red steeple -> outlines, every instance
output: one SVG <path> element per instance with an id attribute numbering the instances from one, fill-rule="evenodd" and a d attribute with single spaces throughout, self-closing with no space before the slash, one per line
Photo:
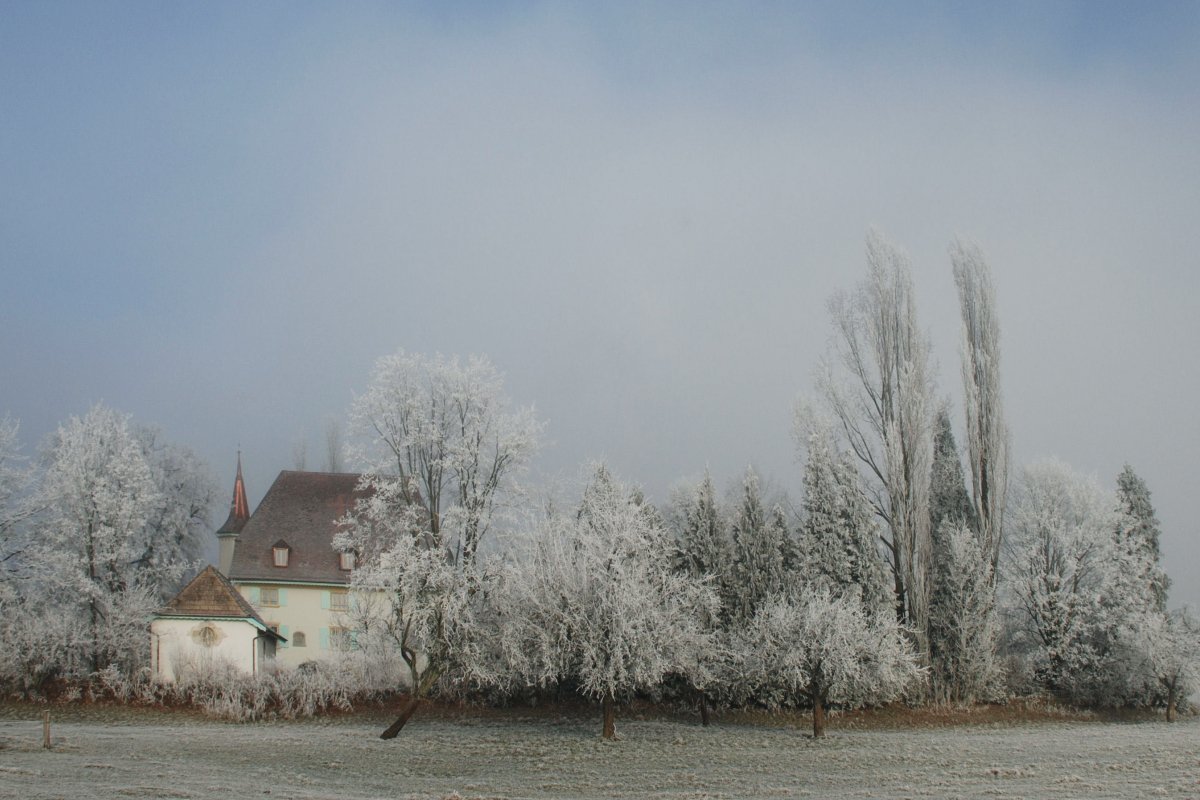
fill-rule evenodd
<path id="1" fill-rule="evenodd" d="M 235 534 L 240 533 L 250 515 L 242 471 L 239 449 L 237 461 L 237 469 L 233 494 L 229 516 L 223 525 L 216 534 Z"/>

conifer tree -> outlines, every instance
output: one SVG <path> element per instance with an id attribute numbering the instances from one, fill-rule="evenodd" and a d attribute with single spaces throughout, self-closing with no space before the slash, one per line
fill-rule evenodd
<path id="1" fill-rule="evenodd" d="M 888 584 L 877 546 L 879 536 L 874 511 L 860 484 L 857 470 L 849 458 L 836 453 L 831 437 L 826 431 L 815 431 L 809 436 L 808 455 L 804 477 L 805 496 L 804 503 L 805 518 L 800 530 L 801 583 L 842 595 L 852 588 L 858 591 L 868 612 L 885 607 L 894 608 L 895 598 Z"/>
<path id="2" fill-rule="evenodd" d="M 991 699 L 999 693 L 1001 674 L 997 658 L 999 627 L 990 563 L 980 547 L 974 533 L 961 518 L 956 522 L 947 516 L 943 521 L 935 542 L 933 588 L 930 615 L 931 679 L 934 697 L 951 702 L 973 702 Z"/>
<path id="3" fill-rule="evenodd" d="M 1126 464 L 1117 481 L 1118 510 L 1126 520 L 1123 529 L 1118 531 L 1118 539 L 1124 542 L 1125 548 L 1134 559 L 1138 566 L 1137 578 L 1158 611 L 1165 612 L 1170 579 L 1162 569 L 1159 540 L 1161 529 L 1151 499 L 1151 493 L 1143 480 L 1138 476 L 1130 465 Z"/>
<path id="4" fill-rule="evenodd" d="M 733 553 L 728 528 L 719 508 L 711 475 L 707 469 L 701 482 L 678 502 L 682 503 L 678 547 L 678 570 L 694 577 L 709 577 L 722 600 L 722 616 L 727 616 L 728 612 Z"/>
<path id="5" fill-rule="evenodd" d="M 930 600 L 930 651 L 931 681 L 934 694 L 942 699 L 959 702 L 983 699 L 993 695 L 1000 679 L 995 655 L 998 631 L 991 563 L 976 541 L 966 541 L 974 536 L 975 514 L 967 491 L 948 412 L 944 406 L 937 416 L 931 484 L 931 516 L 934 544 Z"/>
<path id="6" fill-rule="evenodd" d="M 943 522 L 948 521 L 954 525 L 966 522 L 973 530 L 975 526 L 973 506 L 965 484 L 964 475 L 948 411 L 944 405 L 936 417 L 930 496 L 930 522 L 935 541 Z"/>
<path id="7" fill-rule="evenodd" d="M 777 507 L 768 514 L 763 504 L 758 477 L 752 468 L 747 468 L 743 482 L 741 502 L 731 524 L 734 552 L 734 572 L 731 592 L 733 605 L 730 614 L 738 619 L 750 619 L 758 607 L 769 597 L 784 591 L 787 585 L 789 539 L 782 511 Z"/>

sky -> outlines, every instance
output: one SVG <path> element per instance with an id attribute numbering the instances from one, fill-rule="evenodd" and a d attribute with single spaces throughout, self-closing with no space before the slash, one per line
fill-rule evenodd
<path id="1" fill-rule="evenodd" d="M 796 399 L 812 395 L 817 364 L 830 345 L 829 295 L 863 279 L 865 234 L 873 226 L 909 252 L 920 312 L 938 363 L 938 392 L 956 411 L 956 435 L 963 441 L 957 302 L 947 249 L 955 236 L 978 242 L 991 261 L 1002 334 L 1002 375 L 1015 464 L 1056 456 L 1110 487 L 1127 461 L 1147 481 L 1160 517 L 1173 603 L 1200 605 L 1200 528 L 1190 507 L 1200 446 L 1198 359 L 1200 160 L 1200 6 L 1193 3 L 337 3 L 0 3 L 0 413 L 19 419 L 27 453 L 62 421 L 102 401 L 196 450 L 229 492 L 239 446 L 253 505 L 305 440 L 310 469 L 323 466 L 323 432 L 366 387 L 374 360 L 393 351 L 489 356 L 515 404 L 535 406 L 548 431 L 531 477 L 549 483 L 598 458 L 662 503 L 673 486 L 710 468 L 719 484 L 733 484 L 749 464 L 798 501 L 801 470 L 790 428 Z"/>

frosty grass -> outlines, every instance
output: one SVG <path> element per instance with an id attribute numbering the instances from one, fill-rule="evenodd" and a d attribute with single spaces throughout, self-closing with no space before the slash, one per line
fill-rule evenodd
<path id="1" fill-rule="evenodd" d="M 181 715 L 67 714 L 53 722 L 54 749 L 42 750 L 40 714 L 31 706 L 0 717 L 0 798 L 229 798 L 238 797 L 337 798 L 548 798 L 997 797 L 1200 797 L 1200 720 L 1193 717 L 1174 723 L 1057 722 L 902 730 L 837 730 L 836 718 L 828 739 L 815 742 L 795 728 L 720 724 L 707 728 L 677 720 L 618 720 L 619 742 L 601 741 L 598 718 L 575 716 L 528 718 L 415 718 L 394 742 L 379 741 L 380 720 L 360 716 L 293 723 L 230 724 Z"/>

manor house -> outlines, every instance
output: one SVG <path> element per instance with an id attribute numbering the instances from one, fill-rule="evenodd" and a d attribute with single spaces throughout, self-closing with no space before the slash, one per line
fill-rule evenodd
<path id="1" fill-rule="evenodd" d="M 355 563 L 353 552 L 336 552 L 331 545 L 339 520 L 352 508 L 357 497 L 358 474 L 281 471 L 253 513 L 249 511 L 239 455 L 229 518 L 216 532 L 219 542 L 219 569 L 261 617 L 268 628 L 283 638 L 275 657 L 284 664 L 297 665 L 349 646 L 350 575 Z"/>

